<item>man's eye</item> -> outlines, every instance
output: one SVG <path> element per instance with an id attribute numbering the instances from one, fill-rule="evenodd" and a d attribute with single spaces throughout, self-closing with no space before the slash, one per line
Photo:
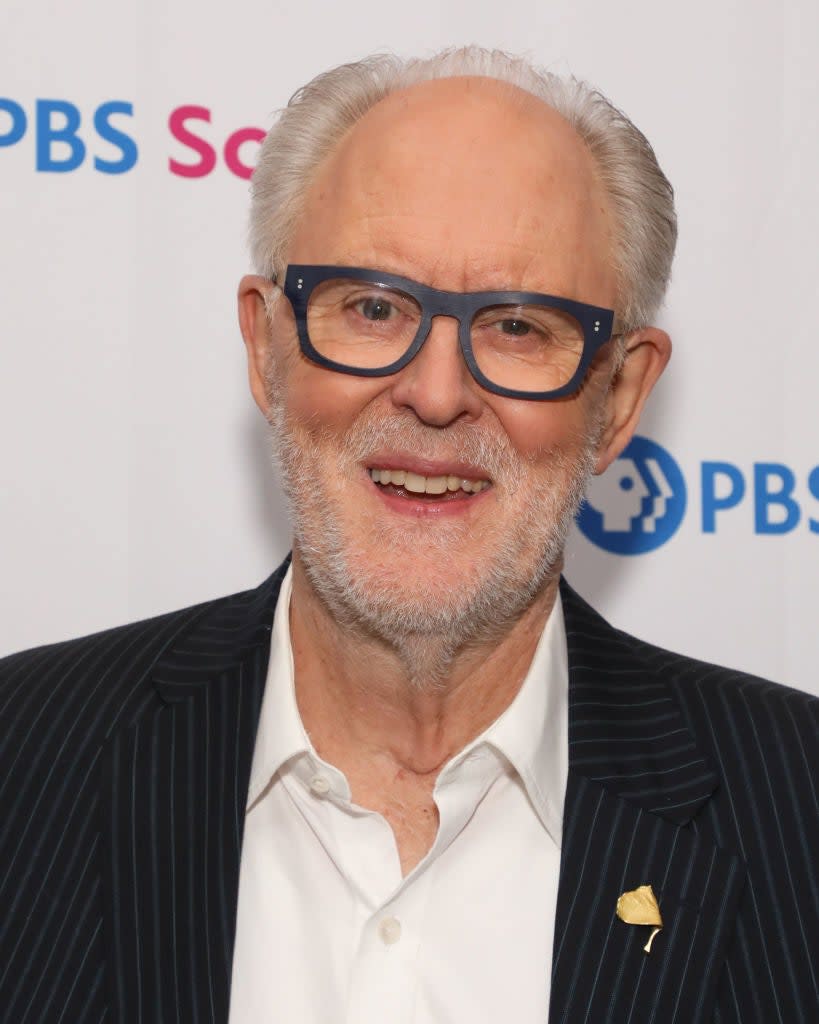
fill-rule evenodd
<path id="1" fill-rule="evenodd" d="M 523 336 L 528 334 L 531 330 L 531 325 L 525 321 L 517 319 L 507 319 L 500 321 L 499 326 L 502 332 L 508 334 L 516 336 Z"/>
<path id="2" fill-rule="evenodd" d="M 382 321 L 390 319 L 396 309 L 392 304 L 385 300 L 380 298 L 368 298 L 360 301 L 357 305 L 359 312 L 367 319 L 373 321 Z"/>

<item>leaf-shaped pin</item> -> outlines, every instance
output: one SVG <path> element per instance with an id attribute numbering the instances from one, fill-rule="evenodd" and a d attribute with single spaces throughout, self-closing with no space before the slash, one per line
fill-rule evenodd
<path id="1" fill-rule="evenodd" d="M 654 928 L 644 949 L 648 953 L 655 937 L 663 926 L 662 918 L 658 904 L 651 885 L 643 885 L 632 891 L 624 892 L 617 901 L 616 910 L 617 916 L 627 924 L 650 925 Z"/>

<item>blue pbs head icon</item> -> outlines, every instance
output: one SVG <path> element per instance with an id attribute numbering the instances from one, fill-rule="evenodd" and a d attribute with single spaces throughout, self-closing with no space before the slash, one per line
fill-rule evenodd
<path id="1" fill-rule="evenodd" d="M 678 464 L 666 449 L 647 438 L 635 436 L 625 450 L 601 476 L 593 477 L 577 517 L 579 529 L 591 542 L 609 552 L 622 555 L 642 554 L 660 547 L 676 532 L 684 517 L 687 498 L 685 481 Z"/>

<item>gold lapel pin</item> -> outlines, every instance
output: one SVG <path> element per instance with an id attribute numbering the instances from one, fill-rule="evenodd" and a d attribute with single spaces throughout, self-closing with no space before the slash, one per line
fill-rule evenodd
<path id="1" fill-rule="evenodd" d="M 659 906 L 651 885 L 643 885 L 632 891 L 624 892 L 617 901 L 616 910 L 617 916 L 627 924 L 655 926 L 646 944 L 643 948 L 646 953 L 650 952 L 653 940 L 663 926 L 662 919 Z"/>

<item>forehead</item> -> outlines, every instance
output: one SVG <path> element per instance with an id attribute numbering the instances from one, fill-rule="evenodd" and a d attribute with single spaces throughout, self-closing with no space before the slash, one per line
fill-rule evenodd
<path id="1" fill-rule="evenodd" d="M 491 79 L 462 77 L 427 82 L 396 92 L 375 105 L 352 128 L 320 166 L 307 193 L 304 209 L 288 255 L 291 261 L 372 266 L 414 276 L 437 287 L 465 290 L 500 287 L 520 287 L 557 292 L 603 304 L 613 286 L 609 259 L 611 235 L 607 205 L 588 149 L 568 122 L 539 99 L 515 87 Z"/>

